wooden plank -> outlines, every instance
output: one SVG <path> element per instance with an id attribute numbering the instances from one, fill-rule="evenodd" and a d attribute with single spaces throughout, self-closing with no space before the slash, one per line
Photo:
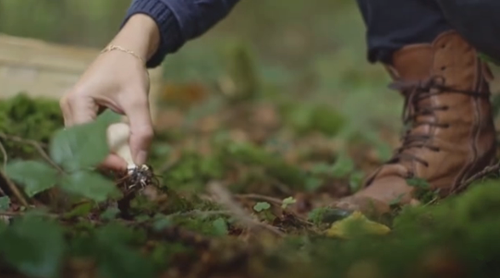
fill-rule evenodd
<path id="1" fill-rule="evenodd" d="M 99 55 L 100 49 L 69 46 L 51 43 L 35 39 L 23 38 L 2 34 L 0 34 L 0 98 L 8 98 L 25 91 L 28 95 L 36 97 L 41 96 L 58 99 L 64 95 L 78 80 L 93 60 Z M 161 66 L 149 71 L 151 84 L 150 89 L 150 101 L 153 105 L 163 87 L 163 72 Z M 155 106 L 152 105 L 152 109 L 153 119 L 156 114 Z"/>

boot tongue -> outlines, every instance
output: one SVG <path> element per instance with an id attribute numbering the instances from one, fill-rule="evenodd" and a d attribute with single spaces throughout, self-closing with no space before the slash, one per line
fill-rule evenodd
<path id="1" fill-rule="evenodd" d="M 404 80 L 411 81 L 419 81 L 428 78 L 432 70 L 433 64 L 433 47 L 429 44 L 422 44 L 418 45 L 414 45 L 402 48 L 393 55 L 392 69 L 394 77 Z"/>
<path id="2" fill-rule="evenodd" d="M 434 50 L 430 44 L 420 44 L 406 47 L 396 52 L 393 56 L 392 67 L 389 69 L 392 70 L 393 78 L 403 81 L 414 82 L 427 80 L 430 76 L 433 68 Z M 415 136 L 429 135 L 431 130 L 429 125 L 424 124 L 412 128 L 409 132 L 410 135 Z M 420 109 L 431 106 L 431 98 L 424 98 L 415 103 L 410 103 L 408 109 Z M 431 115 L 419 115 L 415 120 L 418 122 L 434 122 L 435 120 Z M 403 152 L 417 154 L 419 148 L 409 148 Z"/>

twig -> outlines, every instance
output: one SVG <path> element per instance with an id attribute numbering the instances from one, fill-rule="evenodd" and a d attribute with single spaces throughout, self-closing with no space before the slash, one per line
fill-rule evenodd
<path id="1" fill-rule="evenodd" d="M 270 203 L 272 203 L 281 206 L 283 202 L 280 199 L 268 196 L 266 196 L 258 194 L 238 194 L 234 197 L 245 199 L 249 199 L 266 201 Z"/>
<path id="2" fill-rule="evenodd" d="M 261 222 L 259 222 L 248 216 L 244 209 L 232 200 L 231 194 L 220 184 L 216 182 L 213 182 L 208 185 L 208 189 L 211 193 L 217 197 L 219 203 L 229 209 L 232 215 L 234 215 L 242 224 L 250 229 L 257 227 L 259 227 L 267 230 L 278 236 L 283 237 L 285 234 L 274 227 Z"/>
<path id="3" fill-rule="evenodd" d="M 17 186 L 7 177 L 3 171 L 4 170 L 0 170 L 0 175 L 2 179 L 3 179 L 10 189 L 14 195 L 23 206 L 28 207 L 29 205 L 29 204 L 26 199 L 23 195 L 19 190 Z"/>
<path id="4" fill-rule="evenodd" d="M 43 144 L 34 140 L 27 139 L 16 136 L 10 135 L 5 134 L 0 132 L 0 138 L 2 138 L 5 140 L 9 140 L 21 143 L 32 145 L 45 160 L 60 172 L 64 172 L 62 168 L 53 161 L 50 157 L 45 151 L 42 146 Z"/>
<path id="5" fill-rule="evenodd" d="M 460 192 L 460 191 L 464 189 L 468 186 L 473 182 L 491 174 L 495 172 L 499 173 L 500 169 L 500 162 L 497 163 L 486 167 L 483 170 L 475 174 L 463 182 L 459 184 L 456 188 L 452 193 Z"/>
<path id="6" fill-rule="evenodd" d="M 291 196 L 292 192 L 288 186 L 277 179 L 268 175 L 267 176 L 270 180 L 273 185 L 277 187 L 276 188 L 280 190 L 284 193 Z"/>
<path id="7" fill-rule="evenodd" d="M 232 214 L 232 212 L 228 210 L 215 210 L 211 211 L 199 210 L 191 210 L 191 211 L 175 213 L 168 215 L 169 216 L 181 216 L 185 217 L 194 216 L 203 216 L 222 215 L 228 215 Z"/>
<path id="8" fill-rule="evenodd" d="M 0 150 L 3 156 L 3 169 L 5 169 L 7 165 L 8 160 L 8 156 L 5 148 L 3 144 L 2 143 L 1 141 L 0 143 Z"/>

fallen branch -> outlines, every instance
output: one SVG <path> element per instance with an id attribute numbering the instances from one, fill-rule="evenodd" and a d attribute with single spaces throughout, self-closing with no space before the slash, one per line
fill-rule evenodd
<path id="1" fill-rule="evenodd" d="M 208 185 L 208 190 L 216 197 L 216 201 L 227 208 L 231 213 L 242 225 L 247 226 L 249 230 L 253 229 L 257 227 L 262 228 L 273 233 L 278 236 L 283 237 L 285 234 L 274 227 L 261 222 L 255 220 L 246 213 L 246 212 L 240 205 L 233 201 L 231 194 L 220 184 L 216 182 L 213 182 Z"/>

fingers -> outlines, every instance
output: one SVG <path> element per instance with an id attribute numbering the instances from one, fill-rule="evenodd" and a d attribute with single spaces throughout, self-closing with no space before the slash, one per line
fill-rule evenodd
<path id="1" fill-rule="evenodd" d="M 149 108 L 149 104 L 146 92 L 130 91 L 121 91 L 117 96 L 115 106 L 121 109 L 128 118 L 130 123 L 130 139 L 129 144 L 133 159 L 135 164 L 140 165 L 145 163 L 147 159 L 149 147 L 153 136 L 152 122 Z M 99 105 L 109 106 L 106 103 L 96 103 L 96 100 L 89 95 L 85 94 L 79 94 L 76 90 L 66 95 L 60 102 L 61 109 L 64 117 L 65 126 L 71 126 L 86 123 L 95 119 L 98 113 Z M 103 162 L 103 166 L 115 169 L 121 169 L 126 168 L 126 162 L 117 156 L 110 156 Z"/>
<path id="2" fill-rule="evenodd" d="M 98 107 L 99 107 L 91 97 L 80 94 L 74 93 L 70 93 L 63 97 L 60 101 L 60 107 L 62 111 L 64 119 L 65 126 L 71 126 L 86 123 L 91 121 L 95 119 L 97 115 Z"/>
<path id="3" fill-rule="evenodd" d="M 135 92 L 134 96 L 141 96 L 134 99 L 136 100 L 129 99 L 128 105 L 124 105 L 124 111 L 128 118 L 130 123 L 130 147 L 135 165 L 141 165 L 145 163 L 147 159 L 149 147 L 153 136 L 153 130 L 151 117 L 149 107 L 149 103 L 147 98 L 147 94 L 142 94 Z"/>
<path id="4" fill-rule="evenodd" d="M 110 154 L 101 164 L 98 168 L 110 169 L 108 170 L 118 171 L 122 171 L 126 169 L 127 167 L 127 163 L 122 158 L 115 154 Z"/>
<path id="5" fill-rule="evenodd" d="M 69 93 L 60 100 L 60 107 L 62 111 L 64 119 L 64 124 L 66 127 L 86 123 L 92 121 L 97 117 L 99 105 L 90 97 L 73 93 Z M 105 168 L 110 170 L 119 171 L 126 169 L 127 165 L 124 159 L 115 154 L 110 154 L 99 166 L 99 168 Z"/>

